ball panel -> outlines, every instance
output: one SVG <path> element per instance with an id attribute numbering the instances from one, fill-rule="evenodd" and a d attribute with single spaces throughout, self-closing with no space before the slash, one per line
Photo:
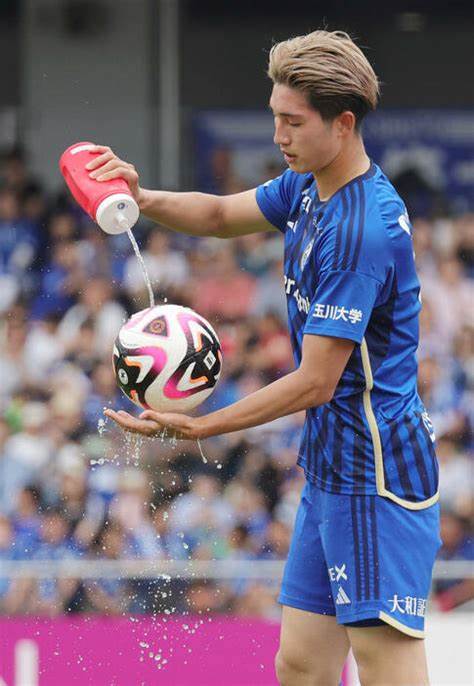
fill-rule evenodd
<path id="1" fill-rule="evenodd" d="M 167 359 L 166 352 L 161 348 L 150 346 L 131 348 L 124 346 L 119 335 L 115 343 L 114 366 L 119 387 L 134 403 L 145 409 L 150 409 L 146 399 L 146 391 L 159 375 L 165 366 Z"/>

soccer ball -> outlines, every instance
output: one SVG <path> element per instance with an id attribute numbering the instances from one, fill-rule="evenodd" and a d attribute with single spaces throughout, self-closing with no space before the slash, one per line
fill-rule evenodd
<path id="1" fill-rule="evenodd" d="M 122 326 L 114 344 L 113 361 L 117 383 L 121 390 L 139 407 L 152 410 L 186 412 L 202 403 L 213 391 L 221 374 L 222 357 L 219 339 L 208 321 L 189 308 L 173 305 L 160 305 L 136 313 Z"/>

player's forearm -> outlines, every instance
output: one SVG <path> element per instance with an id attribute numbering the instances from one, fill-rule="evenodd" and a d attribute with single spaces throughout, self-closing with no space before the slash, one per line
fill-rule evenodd
<path id="1" fill-rule="evenodd" d="M 158 191 L 142 189 L 139 200 L 140 211 L 150 219 L 176 231 L 197 236 L 209 236 L 216 235 L 219 231 L 221 220 L 219 197 L 214 195 L 192 192 L 176 192 Z"/>
<path id="2" fill-rule="evenodd" d="M 249 428 L 272 421 L 280 417 L 326 403 L 332 398 L 332 391 L 323 384 L 319 385 L 314 380 L 310 378 L 299 368 L 293 372 L 237 402 L 225 408 L 201 417 L 197 419 L 199 436 L 204 438 Z"/>

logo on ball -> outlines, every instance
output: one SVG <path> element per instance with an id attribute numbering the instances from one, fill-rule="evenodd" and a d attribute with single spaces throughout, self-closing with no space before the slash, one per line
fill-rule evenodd
<path id="1" fill-rule="evenodd" d="M 128 376 L 124 369 L 122 368 L 118 370 L 118 378 L 121 384 L 126 385 L 128 382 Z"/>
<path id="2" fill-rule="evenodd" d="M 165 317 L 161 316 L 153 320 L 144 328 L 144 332 L 149 333 L 156 335 L 160 335 L 167 336 L 168 334 L 168 329 Z"/>

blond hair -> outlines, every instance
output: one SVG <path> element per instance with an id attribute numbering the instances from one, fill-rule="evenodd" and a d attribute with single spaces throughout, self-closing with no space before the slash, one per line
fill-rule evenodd
<path id="1" fill-rule="evenodd" d="M 342 112 L 349 110 L 355 114 L 357 128 L 367 112 L 376 108 L 379 96 L 379 83 L 372 67 L 362 51 L 345 32 L 318 30 L 309 34 L 293 38 L 276 44 L 272 47 L 269 57 L 268 75 L 275 84 L 282 84 L 298 90 L 305 94 L 310 105 L 320 113 L 323 119 L 330 120 Z"/>

